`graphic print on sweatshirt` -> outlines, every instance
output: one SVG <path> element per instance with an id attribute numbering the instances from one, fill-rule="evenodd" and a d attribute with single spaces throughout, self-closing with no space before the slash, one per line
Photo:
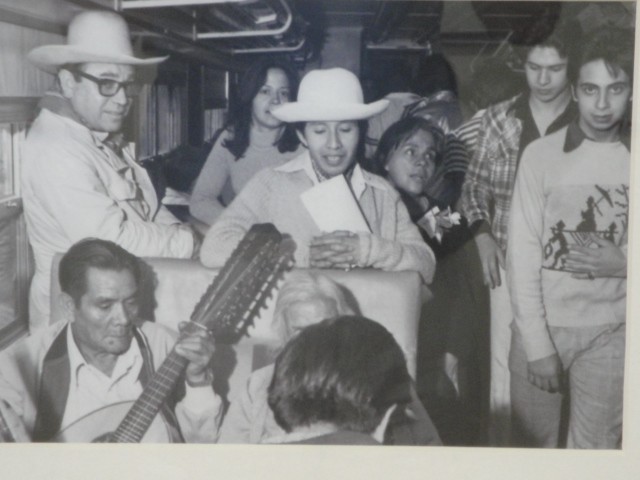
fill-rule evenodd
<path id="1" fill-rule="evenodd" d="M 587 188 L 579 187 L 580 195 L 583 199 L 581 203 L 575 201 L 568 203 L 557 209 L 548 204 L 545 229 L 542 268 L 550 270 L 563 271 L 569 271 L 565 266 L 566 256 L 573 245 L 592 248 L 599 248 L 593 237 L 605 238 L 618 246 L 625 244 L 627 236 L 629 200 L 629 188 L 626 184 L 601 186 L 597 185 Z M 570 188 L 562 197 L 566 197 L 572 193 Z"/>

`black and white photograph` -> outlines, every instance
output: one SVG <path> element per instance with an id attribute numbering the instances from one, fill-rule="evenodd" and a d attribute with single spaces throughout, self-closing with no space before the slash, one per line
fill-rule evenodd
<path id="1" fill-rule="evenodd" d="M 639 302 L 627 294 L 640 270 L 633 245 L 635 183 L 633 108 L 636 2 L 604 1 L 250 0 L 0 0 L 0 464 L 8 466 L 7 478 L 205 478 L 355 478 L 633 478 L 640 469 L 640 408 L 638 328 Z M 109 446 L 105 443 L 142 443 L 146 446 Z"/>

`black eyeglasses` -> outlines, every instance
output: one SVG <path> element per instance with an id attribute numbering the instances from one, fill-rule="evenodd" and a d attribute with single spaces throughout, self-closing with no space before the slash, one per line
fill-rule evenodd
<path id="1" fill-rule="evenodd" d="M 81 77 L 88 79 L 97 84 L 99 92 L 102 96 L 109 97 L 115 96 L 121 89 L 123 89 L 127 97 L 137 96 L 141 92 L 142 85 L 134 81 L 122 82 L 110 79 L 98 78 L 76 69 L 71 72 L 78 75 Z"/>

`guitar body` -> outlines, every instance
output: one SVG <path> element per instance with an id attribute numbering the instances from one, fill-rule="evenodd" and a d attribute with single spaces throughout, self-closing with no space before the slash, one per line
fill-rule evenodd
<path id="1" fill-rule="evenodd" d="M 110 442 L 109 434 L 115 431 L 133 405 L 134 401 L 127 401 L 110 405 L 97 410 L 77 420 L 60 432 L 52 441 L 56 442 L 74 443 L 79 442 L 85 443 L 90 442 Z M 171 437 L 168 429 L 161 416 L 157 415 L 142 438 L 141 443 L 167 443 L 171 442 Z"/>

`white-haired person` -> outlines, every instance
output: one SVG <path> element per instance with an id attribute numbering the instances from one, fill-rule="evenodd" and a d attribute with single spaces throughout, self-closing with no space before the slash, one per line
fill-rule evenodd
<path id="1" fill-rule="evenodd" d="M 273 115 L 283 121 L 295 124 L 298 136 L 306 151 L 282 166 L 266 169 L 255 175 L 209 230 L 202 247 L 201 260 L 206 267 L 218 267 L 223 264 L 243 236 L 254 223 L 272 222 L 279 230 L 292 236 L 297 245 L 296 264 L 301 267 L 351 269 L 356 268 L 377 268 L 388 271 L 409 270 L 417 271 L 425 283 L 431 282 L 435 269 L 435 255 L 424 242 L 395 189 L 385 179 L 360 169 L 359 160 L 363 159 L 366 119 L 384 110 L 388 106 L 385 100 L 365 104 L 360 83 L 355 74 L 340 68 L 314 70 L 306 74 L 300 85 L 298 100 L 273 109 Z M 299 198 L 302 194 L 320 183 L 343 174 L 371 232 L 354 231 L 357 228 L 322 232 Z"/>
<path id="2" fill-rule="evenodd" d="M 326 319 L 356 313 L 357 305 L 350 306 L 347 290 L 325 275 L 315 272 L 303 270 L 297 270 L 290 273 L 279 292 L 274 312 L 272 327 L 276 333 L 278 340 L 274 347 L 275 353 L 279 352 L 285 345 L 307 327 Z M 286 433 L 278 424 L 268 403 L 268 389 L 274 373 L 274 363 L 253 371 L 247 382 L 246 387 L 237 401 L 232 402 L 222 424 L 220 434 L 220 443 L 265 443 Z M 440 444 L 439 436 L 422 404 L 418 400 L 415 388 L 411 387 L 409 407 L 411 411 L 411 417 L 394 417 L 391 430 L 394 436 L 388 438 L 390 442 L 401 444 Z"/>
<path id="3" fill-rule="evenodd" d="M 272 327 L 278 339 L 273 348 L 278 351 L 303 328 L 327 318 L 355 313 L 348 303 L 343 289 L 336 283 L 325 275 L 300 270 L 289 273 L 279 292 L 273 316 Z M 284 434 L 283 430 L 278 426 L 267 403 L 267 389 L 273 374 L 273 363 L 253 372 L 247 382 L 246 387 L 237 402 L 232 402 L 222 424 L 220 443 L 261 443 L 271 436 Z"/>

